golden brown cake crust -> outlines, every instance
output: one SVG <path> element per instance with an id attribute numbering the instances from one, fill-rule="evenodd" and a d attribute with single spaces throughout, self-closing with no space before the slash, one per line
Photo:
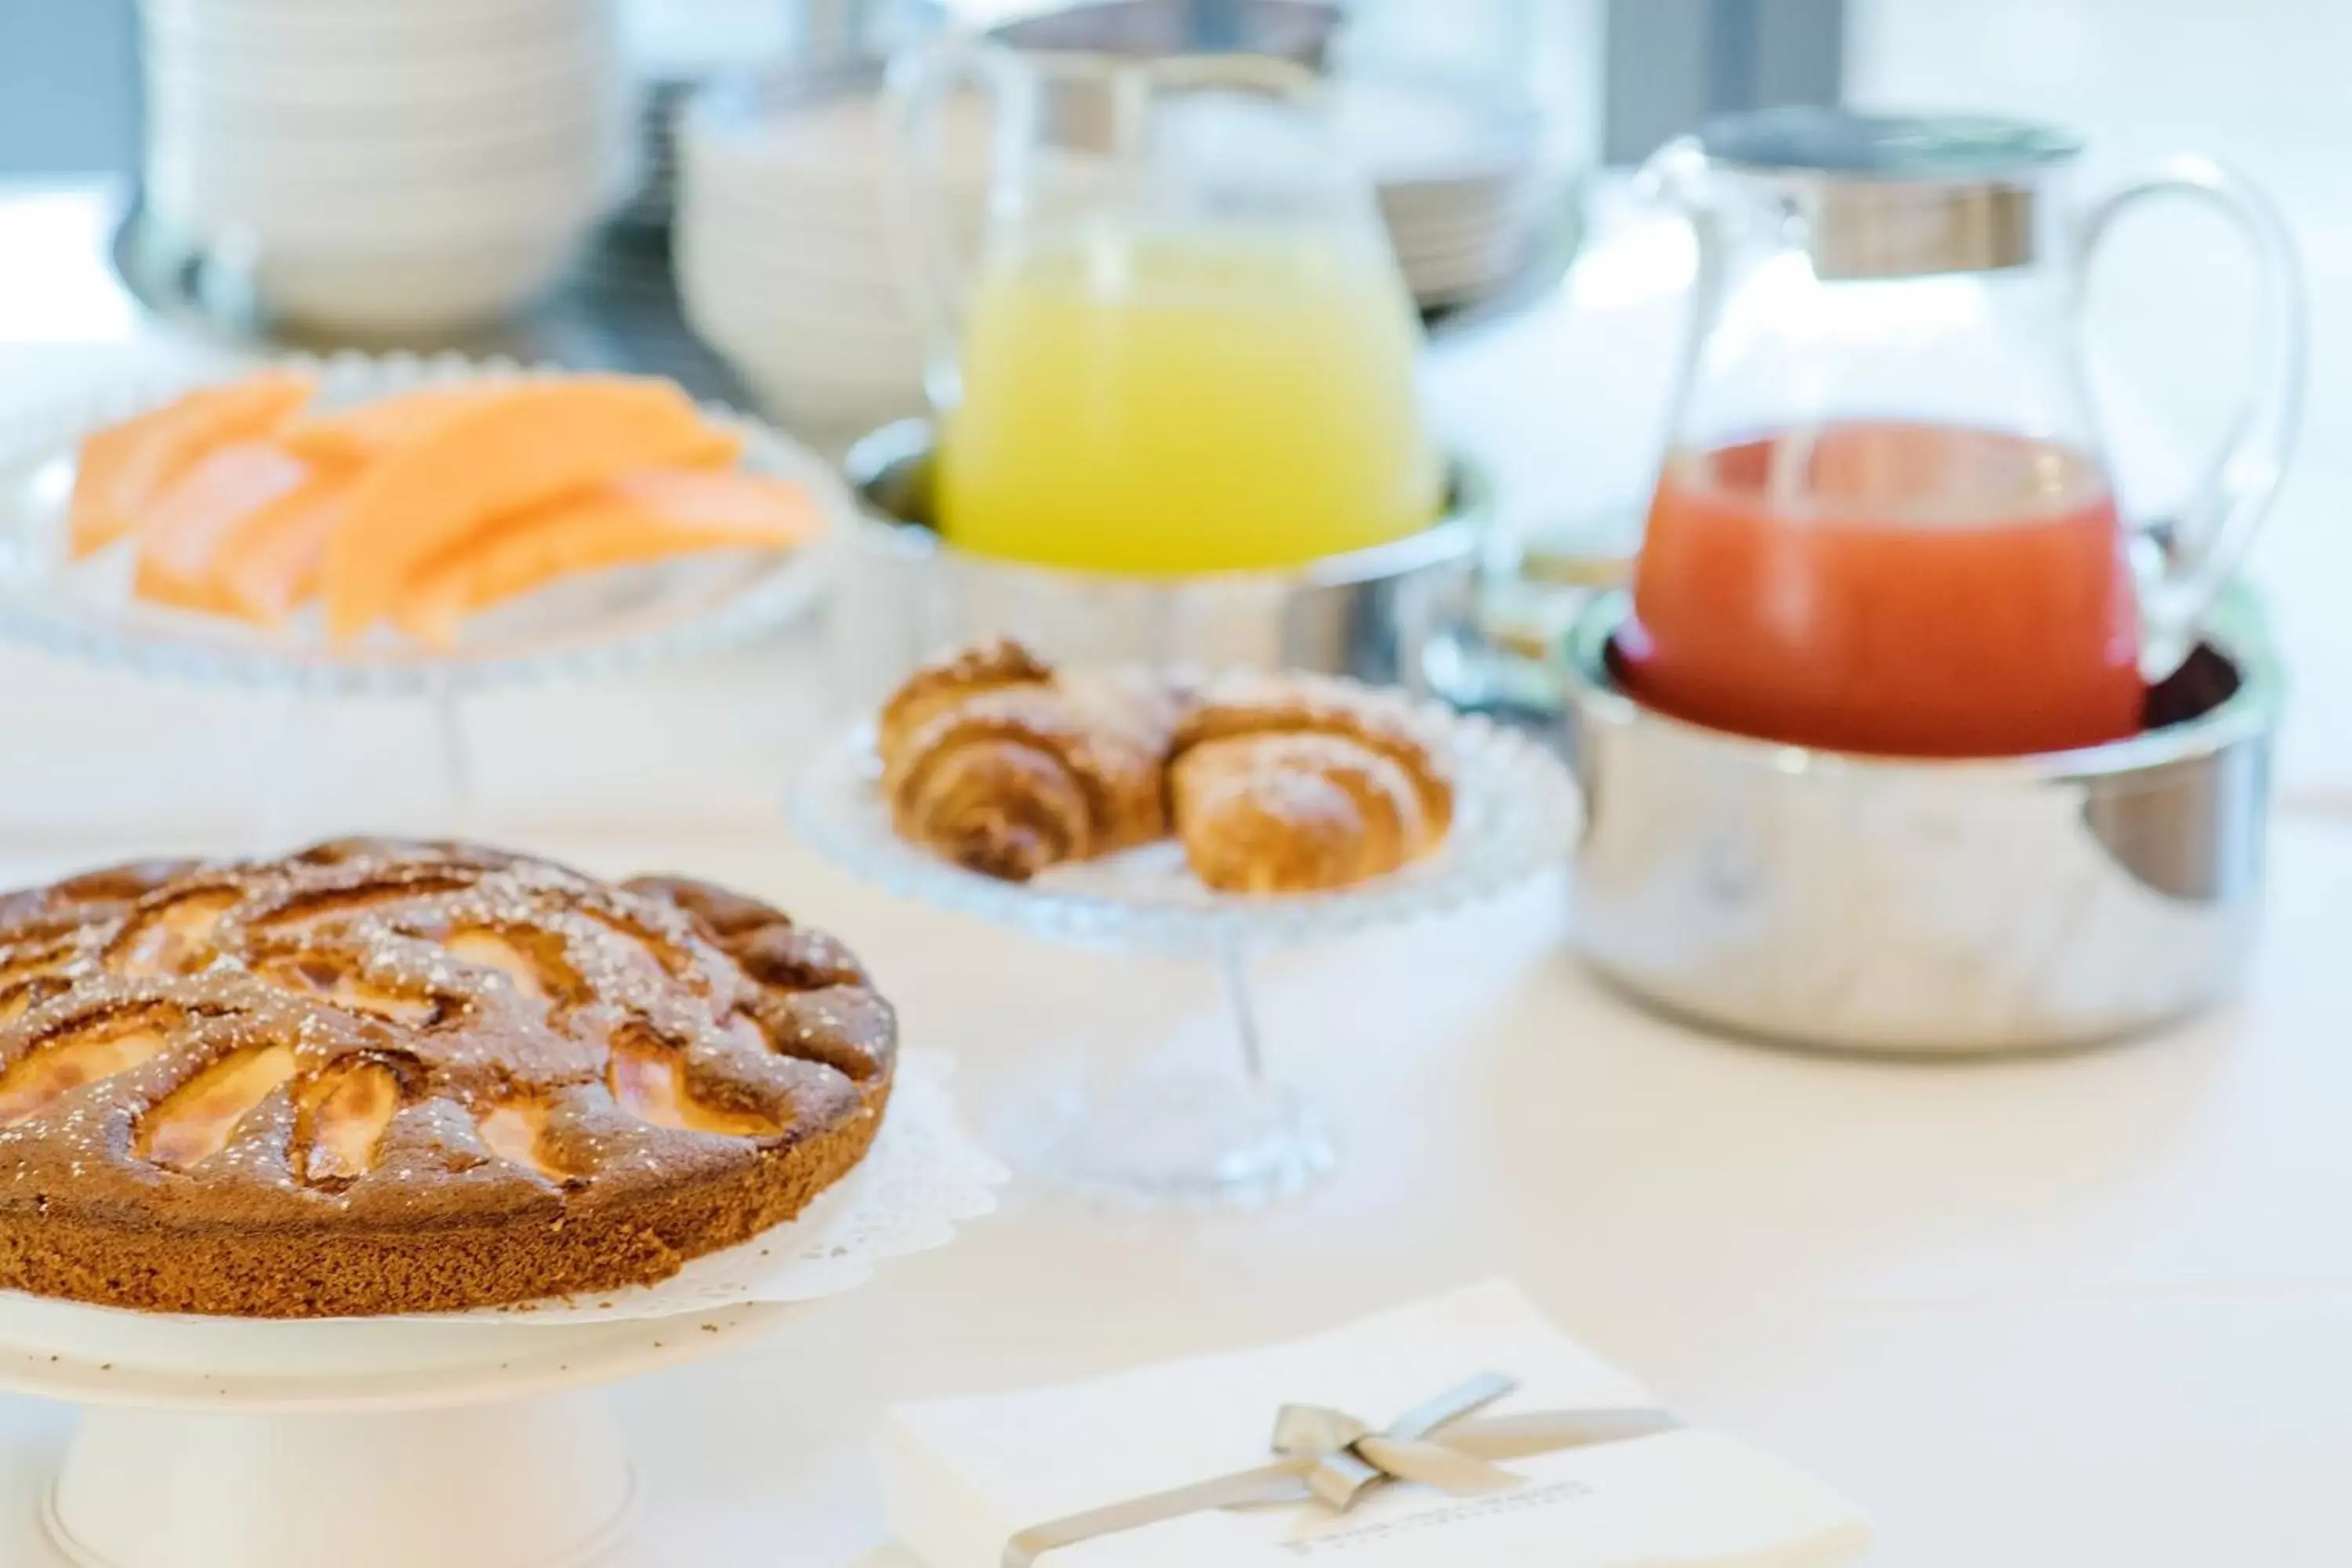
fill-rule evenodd
<path id="1" fill-rule="evenodd" d="M 0 899 L 0 1286 L 145 1310 L 275 1317 L 358 1315 L 447 1310 L 650 1282 L 793 1215 L 864 1157 L 887 1104 L 897 1047 L 894 1016 L 846 949 L 755 900 L 682 879 L 604 884 L 546 862 L 467 846 L 352 839 L 272 862 L 136 864 Z"/>

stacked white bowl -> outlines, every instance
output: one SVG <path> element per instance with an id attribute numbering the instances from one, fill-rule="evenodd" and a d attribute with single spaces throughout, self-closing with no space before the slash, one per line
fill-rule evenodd
<path id="1" fill-rule="evenodd" d="M 822 439 L 841 437 L 921 409 L 924 345 L 901 279 L 884 205 L 885 116 L 870 72 L 848 77 L 713 87 L 689 106 L 678 126 L 679 181 L 673 238 L 674 267 L 687 319 L 697 333 L 728 361 L 776 421 Z M 943 143 L 953 150 L 944 172 L 947 228 L 967 257 L 979 223 L 986 141 L 984 109 L 960 101 Z"/>
<path id="2" fill-rule="evenodd" d="M 1335 116 L 1341 141 L 1372 181 L 1404 275 L 1417 301 L 1425 308 L 1472 301 L 1506 287 L 1527 268 L 1565 198 L 1566 183 L 1543 156 L 1541 119 L 1534 110 L 1498 102 L 1474 84 L 1389 74 L 1341 79 L 1335 90 Z"/>
<path id="3" fill-rule="evenodd" d="M 273 312 L 331 330 L 372 334 L 433 332 L 476 325 L 524 306 L 553 282 L 596 217 L 628 194 L 633 159 L 629 90 L 610 0 L 144 0 L 149 134 L 145 196 L 158 218 L 198 245 L 251 266 L 256 291 Z"/>

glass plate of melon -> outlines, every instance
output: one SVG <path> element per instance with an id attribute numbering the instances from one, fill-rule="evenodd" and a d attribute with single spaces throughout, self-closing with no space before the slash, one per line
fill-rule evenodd
<path id="1" fill-rule="evenodd" d="M 733 644 L 779 627 L 817 604 L 826 583 L 824 539 L 854 505 L 825 461 L 767 426 L 717 405 L 696 405 L 672 384 L 454 356 L 336 354 L 157 376 L 28 414 L 0 433 L 0 635 L 57 652 L 158 676 L 324 694 L 446 695 L 494 685 L 590 678 Z"/>

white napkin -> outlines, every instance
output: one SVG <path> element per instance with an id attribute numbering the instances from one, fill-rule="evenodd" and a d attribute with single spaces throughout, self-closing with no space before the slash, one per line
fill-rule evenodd
<path id="1" fill-rule="evenodd" d="M 1516 1377 L 1519 1391 L 1486 1413 L 1653 1405 L 1643 1388 L 1553 1328 L 1513 1284 L 1496 1282 L 1398 1309 L 1315 1338 L 1242 1352 L 1161 1363 L 1086 1383 L 996 1396 L 906 1405 L 890 1411 L 878 1444 L 887 1514 L 899 1540 L 935 1568 L 994 1568 L 1014 1532 L 1063 1516 L 1265 1464 L 1275 1411 L 1286 1402 L 1333 1405 L 1377 1426 L 1483 1371 Z M 1507 1563 L 1531 1568 L 1832 1568 L 1858 1558 L 1870 1538 L 1859 1513 L 1830 1489 L 1780 1462 L 1718 1434 L 1688 1429 L 1509 1461 L 1518 1489 L 1471 1499 L 1406 1485 L 1383 1486 L 1343 1516 L 1303 1507 L 1197 1514 L 1048 1552 L 1038 1568 L 1244 1568 L 1343 1552 L 1359 1568 Z"/>

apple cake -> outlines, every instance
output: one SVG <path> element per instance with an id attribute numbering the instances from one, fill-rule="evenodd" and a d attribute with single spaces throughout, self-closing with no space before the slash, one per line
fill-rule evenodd
<path id="1" fill-rule="evenodd" d="M 658 877 L 610 885 L 535 858 L 457 844 L 346 839 L 278 860 L 131 864 L 0 899 L 0 1288 L 154 1310 L 276 1317 L 371 1315 L 465 1308 L 651 1282 L 796 1215 L 865 1157 L 893 1081 L 895 1017 L 847 950 L 764 904 L 701 882 Z"/>

